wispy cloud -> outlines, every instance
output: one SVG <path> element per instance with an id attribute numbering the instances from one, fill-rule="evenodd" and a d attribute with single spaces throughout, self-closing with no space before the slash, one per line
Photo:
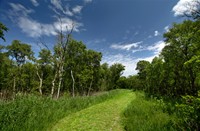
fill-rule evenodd
<path id="1" fill-rule="evenodd" d="M 147 46 L 141 46 L 139 47 L 141 48 L 137 49 L 132 50 L 133 53 L 143 51 L 152 51 L 156 57 L 157 56 L 159 55 L 159 54 L 166 45 L 164 41 L 159 41 L 153 44 L 154 45 L 149 46 L 145 47 Z"/>
<path id="2" fill-rule="evenodd" d="M 194 12 L 196 10 L 198 10 L 200 8 L 198 2 L 200 2 L 200 0 L 179 0 L 179 2 L 173 7 L 172 11 L 174 12 L 174 16 L 181 16 L 186 14 L 187 15 L 191 15 L 193 11 Z"/>
<path id="3" fill-rule="evenodd" d="M 166 44 L 165 45 L 164 41 L 159 41 L 155 43 L 151 46 L 148 46 L 146 50 L 153 51 L 155 55 L 158 55 L 162 50 L 164 48 Z"/>
<path id="4" fill-rule="evenodd" d="M 160 34 L 158 31 L 154 31 L 154 36 L 159 36 Z"/>
<path id="5" fill-rule="evenodd" d="M 39 7 L 39 2 L 38 4 L 37 0 L 30 0 L 33 5 L 37 7 L 38 5 Z"/>
<path id="6" fill-rule="evenodd" d="M 49 8 L 53 10 L 56 14 L 60 15 L 65 14 L 63 15 L 73 16 L 74 15 L 72 11 L 70 9 L 68 5 L 62 6 L 64 5 L 61 0 L 52 0 L 50 1 L 52 5 L 49 5 Z"/>
<path id="7" fill-rule="evenodd" d="M 73 19 L 66 18 L 62 18 L 58 19 L 53 22 L 49 23 L 41 23 L 37 21 L 32 19 L 29 15 L 32 13 L 34 13 L 34 10 L 25 8 L 23 5 L 19 4 L 10 3 L 11 8 L 9 11 L 9 15 L 12 20 L 21 28 L 22 32 L 26 33 L 28 36 L 33 37 L 39 37 L 43 35 L 49 36 L 54 35 L 56 35 L 58 31 L 62 30 L 64 32 L 71 30 L 73 26 L 75 32 L 79 32 L 79 27 L 83 26 L 82 25 L 81 23 L 71 20 Z M 62 21 L 63 24 L 62 25 L 60 21 Z"/>
<path id="8" fill-rule="evenodd" d="M 16 17 L 22 16 L 26 16 L 26 17 L 30 14 L 34 12 L 34 10 L 25 8 L 23 5 L 19 4 L 9 3 L 10 7 L 11 5 L 12 10 L 9 10 L 9 15 L 14 16 L 18 16 Z"/>
<path id="9" fill-rule="evenodd" d="M 63 11 L 62 3 L 61 0 L 51 0 L 51 4 L 54 5 L 55 8 Z"/>
<path id="10" fill-rule="evenodd" d="M 76 6 L 72 9 L 72 10 L 74 14 L 76 14 L 80 13 L 83 7 L 84 6 L 80 6 L 78 5 Z"/>
<path id="11" fill-rule="evenodd" d="M 139 47 L 139 45 L 143 42 L 141 41 L 139 42 L 127 44 L 122 44 L 124 45 L 120 44 L 113 44 L 109 47 L 113 49 L 127 50 L 127 51 L 133 48 L 135 48 Z"/>

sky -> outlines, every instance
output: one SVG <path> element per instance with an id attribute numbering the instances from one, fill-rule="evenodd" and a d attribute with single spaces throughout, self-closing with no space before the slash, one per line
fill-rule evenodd
<path id="1" fill-rule="evenodd" d="M 136 65 L 139 60 L 145 60 L 150 61 L 161 52 L 165 45 L 163 34 L 167 32 L 172 27 L 173 23 L 179 23 L 183 21 L 183 18 L 178 16 L 184 13 L 188 13 L 189 11 L 185 4 L 196 7 L 195 3 L 191 3 L 195 0 L 0 0 L 0 22 L 4 23 L 9 29 L 9 31 L 5 33 L 6 42 L 0 39 L 0 44 L 7 45 L 11 44 L 13 40 L 19 40 L 23 43 L 31 44 L 37 58 L 40 48 L 44 48 L 38 42 L 45 42 L 51 50 L 56 43 L 56 34 L 61 29 L 65 32 L 69 31 L 74 24 L 74 29 L 72 34 L 74 39 L 81 41 L 90 49 L 92 49 L 102 53 L 103 55 L 101 64 L 107 62 L 110 66 L 115 63 L 122 63 L 125 67 L 124 76 L 127 76 L 137 74 Z M 60 20 L 63 23 L 61 27 Z"/>

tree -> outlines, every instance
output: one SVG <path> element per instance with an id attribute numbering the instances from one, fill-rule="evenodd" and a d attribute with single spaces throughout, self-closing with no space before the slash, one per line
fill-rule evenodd
<path id="1" fill-rule="evenodd" d="M 19 66 L 25 63 L 27 59 L 32 60 L 33 58 L 33 53 L 31 49 L 31 46 L 27 44 L 21 43 L 22 42 L 18 40 L 14 40 L 11 45 L 7 46 L 8 52 L 10 56 L 16 60 L 18 66 Z"/>
<path id="2" fill-rule="evenodd" d="M 4 40 L 5 41 L 4 35 L 4 31 L 8 31 L 8 29 L 4 24 L 0 22 L 0 38 Z"/>
<path id="3" fill-rule="evenodd" d="M 50 74 L 50 70 L 47 69 L 50 68 L 51 68 L 50 65 L 52 62 L 52 56 L 50 50 L 44 49 L 42 49 L 39 53 L 39 58 L 40 59 L 36 60 L 36 69 L 38 78 L 40 82 L 39 81 L 39 85 L 38 89 L 41 95 L 42 95 L 42 89 L 44 81 L 44 80 L 48 78 L 50 76 L 47 74 Z"/>
<path id="4" fill-rule="evenodd" d="M 199 28 L 200 30 L 200 22 L 198 21 L 195 22 L 187 20 L 189 21 L 185 21 L 181 24 L 174 24 L 173 28 L 170 29 L 170 31 L 164 34 L 165 40 L 168 45 L 163 49 L 162 54 L 163 57 L 167 65 L 165 65 L 166 68 L 170 66 L 171 69 L 167 72 L 172 72 L 171 75 L 173 81 L 172 84 L 174 88 L 173 91 L 174 92 L 178 95 L 184 94 L 188 93 L 193 95 L 197 94 L 197 87 L 195 83 L 196 77 L 197 79 L 197 74 L 196 67 L 191 65 L 185 66 L 184 67 L 184 63 L 188 61 L 199 52 L 200 46 L 199 47 L 200 38 L 199 40 L 200 33 Z"/>
<path id="5" fill-rule="evenodd" d="M 106 63 L 105 63 L 100 66 L 99 75 L 99 83 L 98 84 L 101 91 L 103 91 L 108 90 L 111 82 L 110 77 L 111 79 L 111 73 L 109 69 L 109 65 Z"/>
<path id="6" fill-rule="evenodd" d="M 83 59 L 85 54 L 86 48 L 86 47 L 82 42 L 78 42 L 74 40 L 71 40 L 68 45 L 66 55 L 66 62 L 65 60 L 66 66 L 66 71 L 70 71 L 67 73 L 71 73 L 68 75 L 71 77 L 72 83 L 72 95 L 74 98 L 75 94 L 76 79 L 78 82 L 78 74 L 82 71 L 85 64 L 84 65 L 85 61 Z M 82 86 L 81 84 L 78 86 Z"/>
<path id="7" fill-rule="evenodd" d="M 120 78 L 120 77 L 123 73 L 124 69 L 125 71 L 125 66 L 123 66 L 123 65 L 119 63 L 117 63 L 113 64 L 110 68 L 110 72 L 111 74 L 109 79 L 111 79 L 110 87 L 108 88 L 113 89 L 117 88 L 117 82 Z"/>
<path id="8" fill-rule="evenodd" d="M 57 94 L 56 98 L 58 99 L 60 95 L 61 84 L 63 83 L 64 66 L 64 63 L 66 59 L 66 55 L 67 47 L 71 40 L 71 35 L 73 31 L 74 26 L 74 22 L 72 25 L 72 27 L 65 35 L 62 28 L 63 27 L 63 23 L 61 18 L 59 16 L 60 24 L 60 32 L 58 32 L 58 41 L 54 48 L 54 52 L 55 52 L 53 60 L 54 64 L 55 72 L 54 78 L 53 78 L 52 82 L 51 97 L 53 97 L 55 85 L 56 80 L 58 77 L 58 87 Z"/>
<path id="9" fill-rule="evenodd" d="M 85 55 L 83 59 L 83 60 L 85 63 L 84 70 L 83 68 L 83 73 L 81 73 L 82 79 L 84 79 L 85 82 L 83 82 L 87 85 L 88 89 L 87 88 L 88 92 L 87 95 L 89 95 L 93 85 L 98 86 L 97 84 L 98 82 L 99 76 L 99 72 L 101 57 L 102 57 L 101 53 L 91 50 L 87 50 L 85 53 Z M 87 82 L 88 83 L 90 83 L 88 88 Z"/>
<path id="10" fill-rule="evenodd" d="M 20 79 L 21 75 L 21 65 L 25 63 L 27 59 L 32 60 L 33 58 L 33 53 L 31 49 L 31 46 L 27 44 L 22 43 L 18 40 L 14 40 L 11 45 L 7 46 L 8 52 L 8 54 L 13 58 L 11 59 L 15 59 L 13 67 L 14 65 L 15 67 L 15 62 L 17 65 L 17 69 L 13 69 L 13 94 L 15 97 L 16 90 L 16 82 L 17 80 L 19 85 L 17 85 L 17 86 L 22 88 L 21 86 L 21 82 L 18 82 L 23 80 Z"/>

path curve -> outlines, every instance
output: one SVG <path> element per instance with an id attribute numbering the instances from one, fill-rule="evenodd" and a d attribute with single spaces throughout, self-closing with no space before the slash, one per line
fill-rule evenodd
<path id="1" fill-rule="evenodd" d="M 125 90 L 117 96 L 113 98 L 99 104 L 90 107 L 70 115 L 64 118 L 57 123 L 51 130 L 54 131 L 122 131 L 123 127 L 121 122 L 121 118 L 123 111 L 132 100 L 135 99 L 135 94 L 129 90 Z"/>

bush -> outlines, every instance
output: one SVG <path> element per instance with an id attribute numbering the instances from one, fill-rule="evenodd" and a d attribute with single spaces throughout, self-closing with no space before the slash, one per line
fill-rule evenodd
<path id="1" fill-rule="evenodd" d="M 178 121 L 177 128 L 181 129 L 182 130 L 199 130 L 200 128 L 200 96 L 196 97 L 187 95 L 188 96 L 183 96 L 182 98 L 182 102 L 180 104 L 176 104 L 177 113 L 176 113 L 179 118 Z"/>

